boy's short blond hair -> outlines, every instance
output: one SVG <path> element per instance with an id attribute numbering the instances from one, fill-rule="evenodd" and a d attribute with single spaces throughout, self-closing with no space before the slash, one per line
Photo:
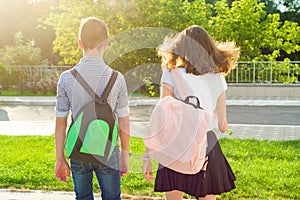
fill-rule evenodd
<path id="1" fill-rule="evenodd" d="M 99 45 L 101 45 L 104 41 L 108 39 L 108 32 L 107 25 L 102 21 L 94 17 L 88 17 L 90 18 L 85 18 L 81 20 L 81 24 L 79 32 L 79 38 L 81 41 L 84 49 L 93 49 Z"/>

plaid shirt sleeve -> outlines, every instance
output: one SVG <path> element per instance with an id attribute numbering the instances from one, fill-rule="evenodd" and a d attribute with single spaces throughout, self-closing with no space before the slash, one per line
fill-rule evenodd
<path id="1" fill-rule="evenodd" d="M 128 95 L 126 83 L 123 75 L 119 73 L 118 76 L 119 78 L 120 76 L 119 89 L 119 93 L 117 97 L 116 106 L 116 110 L 115 110 L 118 117 L 125 117 L 129 115 L 129 110 Z"/>
<path id="2" fill-rule="evenodd" d="M 60 76 L 57 87 L 56 105 L 56 109 L 55 114 L 56 118 L 63 117 L 67 117 L 69 113 L 70 107 L 70 102 L 67 95 L 65 88 L 65 78 L 64 73 Z"/>

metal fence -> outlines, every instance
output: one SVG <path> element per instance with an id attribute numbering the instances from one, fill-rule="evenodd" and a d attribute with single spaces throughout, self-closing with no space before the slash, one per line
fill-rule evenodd
<path id="1" fill-rule="evenodd" d="M 16 88 L 20 91 L 27 91 L 29 90 L 35 93 L 40 92 L 44 93 L 51 92 L 55 92 L 58 79 L 61 73 L 66 70 L 72 68 L 69 66 L 10 66 L 6 68 L 8 69 L 8 74 L 0 74 L 0 86 L 2 86 L 2 89 Z"/>
<path id="2" fill-rule="evenodd" d="M 9 74 L 20 73 L 21 70 L 22 72 L 22 74 L 30 79 L 34 79 L 39 80 L 47 79 L 59 76 L 62 72 L 66 70 L 71 68 L 71 66 L 9 66 L 8 69 Z"/>
<path id="3" fill-rule="evenodd" d="M 288 62 L 280 61 L 274 62 L 260 61 L 255 62 L 238 62 L 235 69 L 231 71 L 231 73 L 226 77 L 227 83 L 241 83 L 262 84 L 287 84 L 300 83 L 300 61 L 292 61 Z"/>
<path id="4" fill-rule="evenodd" d="M 240 83 L 263 84 L 289 84 L 300 83 L 300 61 L 280 62 L 265 62 L 267 61 L 252 62 L 238 62 L 235 69 L 226 77 L 227 83 Z M 22 70 L 22 74 L 29 82 L 50 79 L 53 81 L 56 81 L 61 73 L 66 70 L 71 68 L 71 66 L 15 66 L 11 67 L 8 67 L 8 70 L 11 75 L 14 74 L 19 77 Z"/>

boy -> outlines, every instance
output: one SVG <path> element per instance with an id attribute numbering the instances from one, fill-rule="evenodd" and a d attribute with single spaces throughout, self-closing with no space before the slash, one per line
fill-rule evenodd
<path id="1" fill-rule="evenodd" d="M 112 88 L 107 100 L 112 109 L 118 118 L 119 132 L 119 136 L 121 143 L 121 153 L 116 146 L 108 164 L 93 164 L 76 161 L 72 159 L 70 160 L 71 166 L 70 168 L 66 160 L 64 153 L 64 146 L 66 137 L 67 119 L 70 108 L 73 118 L 84 105 L 92 100 L 88 93 L 81 87 L 69 70 L 62 73 L 59 80 L 58 85 L 56 101 L 56 123 L 55 132 L 56 154 L 56 163 L 55 174 L 56 178 L 63 182 L 67 182 L 67 176 L 70 176 L 70 169 L 71 168 L 76 199 L 93 199 L 93 186 L 92 181 L 94 171 L 101 189 L 101 195 L 103 200 L 108 199 L 121 199 L 120 178 L 127 174 L 129 165 L 128 160 L 129 140 L 130 136 L 129 131 L 129 109 L 127 88 L 123 75 L 119 72 L 115 83 Z M 78 72 L 88 83 L 99 96 L 101 96 L 113 71 L 109 66 L 104 63 L 103 58 L 104 51 L 108 45 L 108 31 L 105 23 L 96 18 L 87 18 L 82 20 L 79 33 L 79 38 L 78 42 L 79 46 L 83 51 L 83 57 L 75 67 Z"/>

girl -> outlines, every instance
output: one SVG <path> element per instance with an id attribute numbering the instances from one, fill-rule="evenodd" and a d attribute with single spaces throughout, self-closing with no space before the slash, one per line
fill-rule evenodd
<path id="1" fill-rule="evenodd" d="M 158 53 L 162 59 L 163 65 L 163 72 L 161 80 L 162 87 L 161 98 L 169 95 L 177 98 L 184 99 L 183 92 L 179 90 L 178 84 L 187 84 L 194 96 L 197 96 L 203 108 L 211 113 L 211 117 L 210 130 L 207 134 L 208 145 L 206 154 L 208 158 L 205 175 L 202 170 L 195 174 L 183 174 L 170 169 L 160 164 L 157 172 L 154 191 L 159 192 L 165 192 L 167 200 L 182 200 L 184 193 L 194 196 L 198 199 L 216 199 L 216 195 L 229 191 L 235 188 L 235 177 L 228 162 L 223 154 L 215 134 L 212 130 L 217 128 L 222 132 L 226 131 L 228 127 L 226 113 L 226 108 L 225 101 L 226 97 L 225 93 L 227 86 L 224 75 L 227 75 L 234 67 L 234 63 L 238 58 L 240 49 L 235 47 L 234 43 L 225 43 L 217 45 L 211 37 L 202 27 L 194 25 L 187 28 L 174 38 L 170 39 L 165 39 L 164 43 L 160 47 Z M 152 169 L 152 165 L 146 150 L 143 157 L 144 165 L 143 169 L 145 178 L 149 181 L 153 181 Z M 180 80 L 174 80 L 171 74 L 171 70 L 176 70 L 180 72 L 183 80 L 179 83 Z M 171 121 L 167 123 L 177 123 Z"/>

